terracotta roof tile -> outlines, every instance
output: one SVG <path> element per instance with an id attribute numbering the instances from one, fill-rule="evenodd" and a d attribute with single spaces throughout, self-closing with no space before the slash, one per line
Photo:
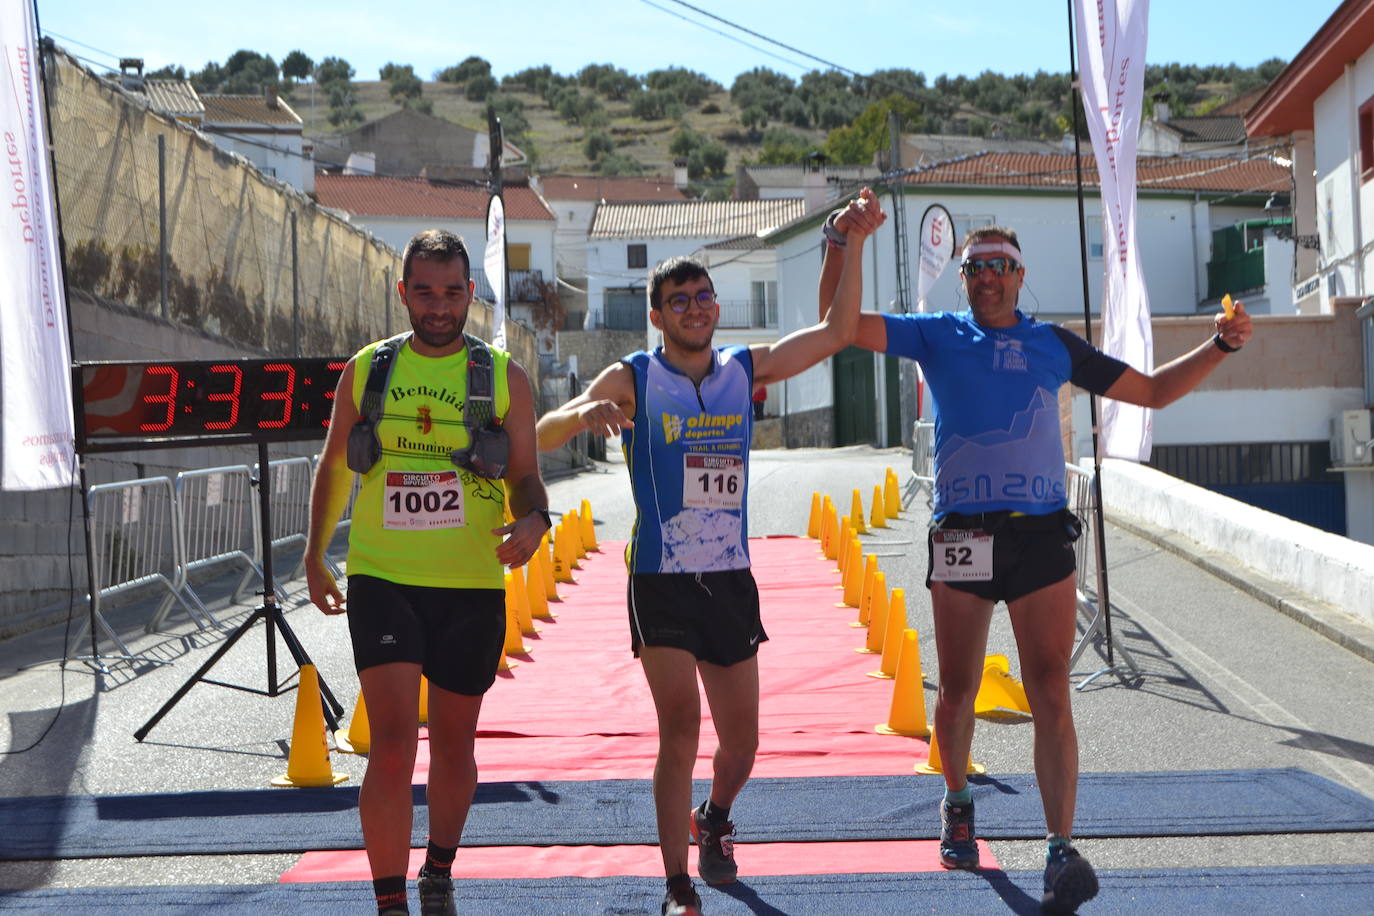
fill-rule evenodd
<path id="1" fill-rule="evenodd" d="M 540 185 L 546 200 L 575 200 L 604 201 L 614 203 L 654 201 L 678 201 L 690 199 L 686 193 L 675 186 L 672 178 L 599 177 L 595 176 L 550 175 L 540 178 Z"/>
<path id="2" fill-rule="evenodd" d="M 485 220 L 489 196 L 485 189 L 451 184 L 419 178 L 403 178 L 367 175 L 340 175 L 321 172 L 316 175 L 315 186 L 317 201 L 324 206 L 360 215 L 410 217 L 442 219 Z M 503 193 L 507 217 L 511 220 L 554 220 L 552 213 L 532 189 L 522 186 L 506 186 Z"/>
<path id="3" fill-rule="evenodd" d="M 1247 158 L 1237 157 L 1184 158 L 1180 157 L 1142 157 L 1138 160 L 1137 179 L 1139 191 L 1161 190 L 1262 192 L 1287 189 L 1291 182 L 1290 173 L 1264 156 Z M 985 153 L 928 167 L 907 177 L 908 184 L 923 184 L 1072 189 L 1076 182 L 1074 156 L 1070 153 Z M 1098 181 L 1095 158 L 1086 150 L 1083 156 L 1084 183 L 1095 187 Z"/>
<path id="4" fill-rule="evenodd" d="M 805 201 L 797 198 L 751 201 L 687 201 L 675 203 L 601 204 L 594 214 L 589 235 L 591 239 L 637 238 L 729 238 L 766 232 L 799 218 L 805 212 Z"/>
<path id="5" fill-rule="evenodd" d="M 224 95 L 202 94 L 200 98 L 204 106 L 206 125 L 269 125 L 302 128 L 303 122 L 285 101 L 279 98 L 275 107 L 270 107 L 263 95 Z"/>

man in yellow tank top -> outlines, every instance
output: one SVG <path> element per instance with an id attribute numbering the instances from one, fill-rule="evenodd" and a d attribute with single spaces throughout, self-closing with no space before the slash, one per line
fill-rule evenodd
<path id="1" fill-rule="evenodd" d="M 460 237 L 440 229 L 416 235 L 406 247 L 398 293 L 408 312 L 414 333 L 395 350 L 378 418 L 360 407 L 378 342 L 365 347 L 346 366 L 339 381 L 330 426 L 312 490 L 306 570 L 311 600 L 326 614 L 347 613 L 355 660 L 369 713 L 371 748 L 360 796 L 360 820 L 380 914 L 408 914 L 406 876 L 412 826 L 412 789 L 421 673 L 429 679 L 429 845 L 417 882 L 424 913 L 454 913 L 451 867 L 477 782 L 473 743 L 483 695 L 492 684 L 502 655 L 505 625 L 503 565 L 520 566 L 529 559 L 549 525 L 546 493 L 537 467 L 532 386 L 523 368 L 506 353 L 492 348 L 491 412 L 510 443 L 505 476 L 492 480 L 456 463 L 450 454 L 471 444 L 472 431 L 464 423 L 475 349 L 462 334 L 473 294 L 468 254 Z M 348 499 L 353 478 L 348 459 L 350 430 L 366 419 L 375 419 L 376 454 L 362 477 L 350 528 L 347 602 L 324 563 L 325 550 Z M 504 525 L 503 507 L 507 494 L 515 522 Z"/>

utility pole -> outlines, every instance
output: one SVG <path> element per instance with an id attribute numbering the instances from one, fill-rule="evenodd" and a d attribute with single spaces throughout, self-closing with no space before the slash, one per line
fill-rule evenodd
<path id="1" fill-rule="evenodd" d="M 894 177 L 889 181 L 893 199 L 891 211 L 895 249 L 895 262 L 897 293 L 897 308 L 899 313 L 909 313 L 912 309 L 910 290 L 909 263 L 904 201 L 900 178 Z M 887 174 L 892 175 L 902 172 L 900 149 L 900 118 L 896 111 L 889 111 L 890 150 Z"/>

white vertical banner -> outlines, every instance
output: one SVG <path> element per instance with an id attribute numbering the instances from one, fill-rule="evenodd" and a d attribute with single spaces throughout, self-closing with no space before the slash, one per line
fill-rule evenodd
<path id="1" fill-rule="evenodd" d="M 928 293 L 955 256 L 955 245 L 953 221 L 946 208 L 936 203 L 927 207 L 921 219 L 917 295 L 917 312 L 925 312 Z"/>
<path id="2" fill-rule="evenodd" d="M 491 345 L 501 349 L 505 349 L 506 295 L 506 231 L 503 201 L 499 194 L 494 194 L 490 199 L 486 224 L 486 245 L 484 255 L 484 271 L 493 293 L 494 303 Z"/>
<path id="3" fill-rule="evenodd" d="M 1136 227 L 1136 166 L 1148 26 L 1148 0 L 1075 0 L 1077 41 L 1083 101 L 1100 178 L 1104 247 L 1103 350 L 1145 373 L 1153 369 L 1152 334 L 1148 298 L 1140 260 Z M 1144 462 L 1150 455 L 1152 435 L 1152 411 L 1109 399 L 1103 401 L 1101 441 L 1104 455 Z"/>
<path id="4" fill-rule="evenodd" d="M 71 360 L 41 80 L 36 45 L 36 24 L 31 0 L 0 0 L 0 51 L 4 58 L 0 71 L 0 134 L 7 163 L 3 185 L 4 206 L 0 208 L 0 391 L 0 466 L 0 490 L 38 490 L 73 485 L 74 429 L 71 384 Z"/>

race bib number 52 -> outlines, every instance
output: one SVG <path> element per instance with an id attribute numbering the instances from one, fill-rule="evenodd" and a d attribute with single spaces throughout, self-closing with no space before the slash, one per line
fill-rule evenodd
<path id="1" fill-rule="evenodd" d="M 464 491 L 456 469 L 433 472 L 387 471 L 385 478 L 383 524 L 385 529 L 420 530 L 461 527 L 465 524 Z"/>
<path id="2" fill-rule="evenodd" d="M 937 581 L 988 581 L 992 579 L 993 567 L 993 536 L 981 530 L 969 529 L 941 529 L 932 533 L 933 565 L 931 579 Z"/>
<path id="3" fill-rule="evenodd" d="M 721 509 L 737 510 L 741 507 L 744 489 L 744 461 L 741 456 L 689 453 L 684 456 L 683 506 L 694 508 Z"/>

